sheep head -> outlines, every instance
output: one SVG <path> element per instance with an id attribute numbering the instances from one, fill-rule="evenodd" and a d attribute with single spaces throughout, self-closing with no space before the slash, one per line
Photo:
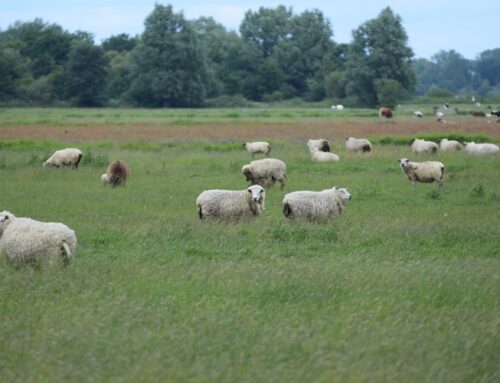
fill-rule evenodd
<path id="1" fill-rule="evenodd" d="M 252 172 L 250 165 L 244 165 L 242 168 L 242 174 L 246 177 L 246 181 L 252 181 L 253 177 Z"/>
<path id="2" fill-rule="evenodd" d="M 3 234 L 4 229 L 12 222 L 15 217 L 13 214 L 7 211 L 2 211 L 0 214 L 0 235 Z"/>
<path id="3" fill-rule="evenodd" d="M 257 215 L 264 209 L 265 195 L 265 191 L 263 187 L 259 185 L 253 185 L 247 188 L 248 195 L 247 197 L 249 201 L 249 205 L 253 213 Z"/>

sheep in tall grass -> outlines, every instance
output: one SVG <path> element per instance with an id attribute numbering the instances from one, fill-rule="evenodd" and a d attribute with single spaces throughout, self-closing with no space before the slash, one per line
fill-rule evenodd
<path id="1" fill-rule="evenodd" d="M 313 162 L 336 162 L 340 160 L 339 156 L 337 154 L 330 152 L 324 152 L 319 150 L 315 148 L 311 153 L 311 158 Z"/>
<path id="2" fill-rule="evenodd" d="M 372 148 L 372 145 L 367 139 L 361 138 L 348 137 L 346 140 L 345 145 L 346 150 L 353 152 L 371 152 Z"/>
<path id="3" fill-rule="evenodd" d="M 267 188 L 272 187 L 277 180 L 280 184 L 282 191 L 285 187 L 286 175 L 286 166 L 284 162 L 278 159 L 268 158 L 265 159 L 255 160 L 242 167 L 242 173 L 250 183 L 252 185 L 257 184 Z"/>
<path id="4" fill-rule="evenodd" d="M 282 202 L 283 213 L 286 218 L 293 219 L 297 218 L 312 221 L 325 221 L 339 216 L 342 212 L 351 198 L 351 195 L 346 188 L 342 188 L 332 187 L 334 188 L 323 190 L 318 192 L 312 191 L 297 191 L 286 194 Z"/>
<path id="5" fill-rule="evenodd" d="M 269 155 L 271 151 L 271 145 L 267 142 L 262 141 L 260 142 L 250 142 L 246 143 L 243 145 L 249 154 L 250 153 L 254 158 L 255 154 L 261 153 L 267 155 Z"/>
<path id="6" fill-rule="evenodd" d="M 43 163 L 43 167 L 51 167 L 70 166 L 74 169 L 77 169 L 83 155 L 81 150 L 74 148 L 68 148 L 60 150 L 55 152 Z"/>
<path id="7" fill-rule="evenodd" d="M 307 143 L 308 148 L 311 154 L 314 150 L 318 150 L 324 152 L 329 152 L 331 151 L 331 147 L 329 141 L 325 139 L 309 139 Z"/>
<path id="8" fill-rule="evenodd" d="M 42 222 L 27 218 L 19 218 L 7 211 L 0 212 L 0 253 L 4 253 L 8 261 L 17 266 L 28 264 L 36 266 L 45 263 L 53 264 L 58 263 L 68 264 L 75 252 L 77 242 L 75 232 L 62 223 L 46 222 Z"/>
<path id="9" fill-rule="evenodd" d="M 440 142 L 440 150 L 443 151 L 459 151 L 463 149 L 463 145 L 459 142 L 455 140 L 442 139 Z"/>
<path id="10" fill-rule="evenodd" d="M 424 139 L 418 139 L 418 138 L 413 140 L 411 147 L 414 154 L 431 153 L 437 153 L 439 147 L 438 146 L 435 142 L 423 140 Z"/>
<path id="11" fill-rule="evenodd" d="M 413 182 L 413 187 L 416 191 L 416 182 L 424 183 L 428 183 L 437 182 L 441 190 L 444 186 L 444 172 L 445 168 L 442 162 L 437 161 L 411 162 L 408 158 L 403 158 L 398 161 L 403 172 L 406 176 L 408 180 Z"/>
<path id="12" fill-rule="evenodd" d="M 265 200 L 265 191 L 263 187 L 259 185 L 253 185 L 244 190 L 208 190 L 201 193 L 196 199 L 196 203 L 200 220 L 209 219 L 231 219 L 250 218 L 258 216 L 264 210 Z"/>
<path id="13" fill-rule="evenodd" d="M 108 167 L 106 172 L 101 176 L 101 180 L 104 185 L 110 184 L 114 187 L 121 185 L 125 185 L 126 182 L 130 174 L 130 171 L 128 166 L 124 161 L 118 160 L 112 162 Z"/>
<path id="14" fill-rule="evenodd" d="M 467 153 L 474 155 L 493 155 L 498 153 L 499 151 L 499 146 L 496 145 L 491 143 L 476 143 L 472 141 L 470 142 L 466 142 L 465 145 L 466 143 L 465 149 Z"/>

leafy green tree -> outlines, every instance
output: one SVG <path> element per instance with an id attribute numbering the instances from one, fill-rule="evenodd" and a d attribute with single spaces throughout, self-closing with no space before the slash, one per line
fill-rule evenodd
<path id="1" fill-rule="evenodd" d="M 366 22 L 353 32 L 353 41 L 350 47 L 346 63 L 348 82 L 346 89 L 346 95 L 357 99 L 361 105 L 373 106 L 380 104 L 379 95 L 376 90 L 383 89 L 377 85 L 377 81 L 395 80 L 408 94 L 414 91 L 416 79 L 411 62 L 414 52 L 407 46 L 408 37 L 401 23 L 401 18 L 393 13 L 392 9 L 387 7 L 374 19 Z"/>
<path id="2" fill-rule="evenodd" d="M 191 107 L 203 105 L 206 92 L 206 65 L 203 53 L 196 34 L 192 26 L 181 13 L 174 13 L 172 6 L 165 6 L 156 4 L 154 11 L 145 19 L 145 29 L 137 46 L 131 53 L 132 64 L 130 76 L 131 78 L 130 97 L 139 105 L 155 107 Z"/>
<path id="3" fill-rule="evenodd" d="M 126 52 L 130 51 L 137 45 L 138 39 L 137 37 L 131 37 L 127 34 L 124 33 L 112 36 L 102 41 L 101 46 L 104 51 Z"/>
<path id="4" fill-rule="evenodd" d="M 494 49 L 481 52 L 476 61 L 477 69 L 479 73 L 482 78 L 488 81 L 491 86 L 495 86 L 500 83 L 500 48 Z"/>
<path id="5" fill-rule="evenodd" d="M 473 86 L 473 64 L 468 60 L 454 50 L 446 51 L 443 50 L 432 56 L 431 60 L 435 65 L 433 66 L 434 84 L 435 86 L 446 89 L 454 93 L 458 93 L 462 89 Z"/>
<path id="6" fill-rule="evenodd" d="M 98 106 L 103 104 L 103 92 L 106 85 L 108 64 L 108 60 L 102 49 L 86 41 L 78 41 L 73 43 L 66 65 L 64 74 L 66 95 L 72 102 L 75 106 Z"/>
<path id="7" fill-rule="evenodd" d="M 18 95 L 20 84 L 27 71 L 19 52 L 11 48 L 0 48 L 0 101 L 10 101 L 15 99 Z"/>

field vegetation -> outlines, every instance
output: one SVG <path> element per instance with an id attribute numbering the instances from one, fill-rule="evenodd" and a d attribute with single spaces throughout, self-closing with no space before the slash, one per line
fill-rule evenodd
<path id="1" fill-rule="evenodd" d="M 465 153 L 439 154 L 433 157 L 447 165 L 445 188 L 441 193 L 436 185 L 419 184 L 415 193 L 397 165 L 398 158 L 412 157 L 409 147 L 397 137 L 374 135 L 374 152 L 367 156 L 347 154 L 339 141 L 334 141 L 334 151 L 342 157 L 338 164 L 312 164 L 304 143 L 285 136 L 271 141 L 274 156 L 288 163 L 288 185 L 283 193 L 276 187 L 268 191 L 264 215 L 253 221 L 209 223 L 198 222 L 194 200 L 202 190 L 214 188 L 243 189 L 246 185 L 239 169 L 251 159 L 237 140 L 141 141 L 131 139 L 99 141 L 0 140 L 0 209 L 41 220 L 64 222 L 76 231 L 79 243 L 75 259 L 68 268 L 15 269 L 2 260 L 0 270 L 0 377 L 7 382 L 100 381 L 178 381 L 255 382 L 404 381 L 491 382 L 499 380 L 500 255 L 499 250 L 500 163 L 497 157 L 470 157 Z M 77 110 L 35 110 L 3 112 L 1 131 L 12 124 L 55 124 L 62 129 L 82 121 L 89 124 L 132 124 L 149 119 L 168 125 L 186 113 L 223 123 L 226 111 Z M 281 201 L 285 192 L 296 190 L 318 190 L 335 186 L 347 187 L 354 197 L 340 219 L 327 224 L 288 222 L 281 215 Z M 41 164 L 55 148 L 78 145 L 85 153 L 80 169 L 42 169 Z M 116 159 L 126 160 L 133 174 L 125 188 L 102 187 L 99 180 L 109 161 Z M 297 111 L 269 111 L 277 120 L 303 116 Z M 234 112 L 253 120 L 254 109 Z M 498 137 L 483 135 L 484 140 L 498 141 Z M 317 111 L 319 120 L 331 111 Z M 268 117 L 260 116 L 258 123 L 263 125 Z"/>

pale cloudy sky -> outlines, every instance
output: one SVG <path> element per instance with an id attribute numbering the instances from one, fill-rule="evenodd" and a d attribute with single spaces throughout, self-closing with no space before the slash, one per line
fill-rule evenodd
<path id="1" fill-rule="evenodd" d="M 189 20 L 202 16 L 211 16 L 229 29 L 237 31 L 246 11 L 250 9 L 256 11 L 260 7 L 274 7 L 281 4 L 292 8 L 295 14 L 299 13 L 307 9 L 319 9 L 331 23 L 335 42 L 350 42 L 352 30 L 364 22 L 377 16 L 382 9 L 389 6 L 402 17 L 403 25 L 409 35 L 409 44 L 414 51 L 416 56 L 429 58 L 441 49 L 447 50 L 454 49 L 467 58 L 474 59 L 481 51 L 500 47 L 499 39 L 500 1 L 496 0 L 360 0 L 310 0 L 306 1 L 290 0 L 283 1 L 215 0 L 188 0 L 167 2 L 156 0 L 18 0 L 0 0 L 0 30 L 4 30 L 18 20 L 30 21 L 37 17 L 51 23 L 57 23 L 69 31 L 82 30 L 93 33 L 97 43 L 113 34 L 126 33 L 133 35 L 142 33 L 144 19 L 153 9 L 156 2 L 163 4 L 172 4 L 176 12 L 182 11 Z"/>

